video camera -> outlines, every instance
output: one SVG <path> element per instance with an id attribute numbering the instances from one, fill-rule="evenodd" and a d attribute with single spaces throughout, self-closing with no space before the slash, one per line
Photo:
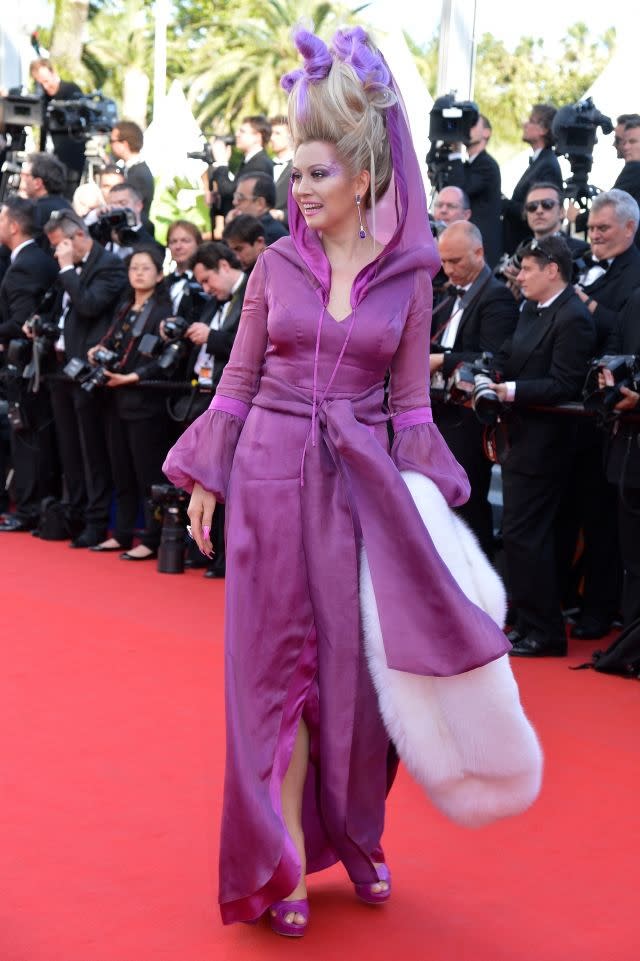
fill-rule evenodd
<path id="1" fill-rule="evenodd" d="M 430 112 L 429 135 L 431 146 L 426 158 L 429 177 L 435 188 L 440 191 L 446 185 L 451 145 L 460 143 L 469 144 L 471 140 L 471 128 L 479 121 L 479 108 L 473 101 L 456 101 L 454 93 L 450 93 L 436 99 Z"/>
<path id="2" fill-rule="evenodd" d="M 566 196 L 572 199 L 582 200 L 586 206 L 586 200 L 597 193 L 596 189 L 588 185 L 588 176 L 591 170 L 593 158 L 593 149 L 597 141 L 596 133 L 599 126 L 605 135 L 611 133 L 614 127 L 611 118 L 601 113 L 595 106 L 591 97 L 573 104 L 563 106 L 557 110 L 552 123 L 552 134 L 555 142 L 554 151 L 559 156 L 566 156 L 570 163 L 572 174 L 566 185 Z"/>
<path id="3" fill-rule="evenodd" d="M 63 134 L 82 139 L 86 139 L 98 133 L 109 133 L 117 123 L 117 107 L 115 101 L 104 97 L 99 91 L 91 94 L 68 100 L 52 100 L 47 104 L 46 113 L 48 130 L 52 134 Z"/>
<path id="4" fill-rule="evenodd" d="M 463 362 L 457 365 L 450 377 L 445 389 L 445 402 L 461 405 L 469 402 L 478 419 L 484 424 L 495 424 L 504 407 L 493 387 L 492 371 L 493 355 L 485 351 L 481 356 L 470 362 Z"/>
<path id="5" fill-rule="evenodd" d="M 129 247 L 134 245 L 137 239 L 137 235 L 134 229 L 137 225 L 136 213 L 129 208 L 113 207 L 98 215 L 96 221 L 89 226 L 89 232 L 92 238 L 103 246 L 110 242 L 114 233 L 118 243 L 124 247 Z"/>
<path id="6" fill-rule="evenodd" d="M 206 140 L 201 151 L 187 152 L 187 158 L 199 160 L 210 166 L 216 162 L 209 141 Z M 235 144 L 235 135 L 228 135 L 216 139 L 222 140 L 225 145 L 233 147 Z"/>
<path id="7" fill-rule="evenodd" d="M 592 361 L 586 379 L 582 395 L 585 410 L 591 411 L 604 416 L 611 414 L 617 403 L 624 398 L 620 388 L 625 387 L 635 391 L 640 391 L 640 355 L 606 355 Z M 604 387 L 600 387 L 599 382 L 600 375 L 604 381 Z"/>

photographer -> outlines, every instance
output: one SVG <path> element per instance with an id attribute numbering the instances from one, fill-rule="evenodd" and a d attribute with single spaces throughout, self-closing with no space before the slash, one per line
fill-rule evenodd
<path id="1" fill-rule="evenodd" d="M 233 197 L 233 209 L 227 217 L 227 224 L 241 214 L 248 214 L 255 217 L 260 221 L 264 231 L 265 241 L 268 246 L 289 233 L 284 225 L 274 219 L 270 212 L 275 205 L 275 184 L 271 176 L 261 173 L 251 173 L 239 177 L 236 183 L 236 187 Z"/>
<path id="2" fill-rule="evenodd" d="M 640 617 L 640 423 L 616 419 L 612 425 L 607 454 L 606 472 L 608 481 L 614 486 L 617 497 L 619 539 L 624 575 L 622 614 L 624 627 Z M 631 295 L 607 346 L 607 353 L 614 355 L 633 355 L 640 358 L 640 288 Z M 623 397 L 615 406 L 616 411 L 633 411 L 638 413 L 640 409 L 640 392 L 625 386 L 620 389 Z"/>
<path id="3" fill-rule="evenodd" d="M 187 379 L 196 378 L 198 382 L 198 393 L 187 398 L 183 411 L 185 427 L 208 408 L 229 358 L 239 326 L 248 277 L 240 268 L 240 263 L 233 252 L 222 242 L 205 242 L 198 249 L 194 258 L 194 276 L 205 292 L 213 298 L 199 322 L 191 325 L 186 334 L 194 346 L 189 357 Z M 216 504 L 211 535 L 215 555 L 214 560 L 204 576 L 224 578 L 225 568 L 224 521 L 224 504 Z"/>
<path id="4" fill-rule="evenodd" d="M 20 177 L 20 193 L 34 202 L 36 228 L 40 233 L 54 210 L 68 209 L 72 206 L 63 194 L 66 187 L 66 172 L 64 167 L 56 157 L 45 153 L 33 153 L 28 155 L 22 166 Z"/>
<path id="5" fill-rule="evenodd" d="M 621 152 L 625 162 L 624 166 L 614 184 L 614 188 L 626 191 L 640 204 L 640 117 L 629 119 L 625 125 L 621 146 Z M 635 240 L 636 246 L 640 246 L 640 229 L 636 231 Z"/>
<path id="6" fill-rule="evenodd" d="M 155 240 L 153 235 L 143 221 L 143 200 L 138 191 L 127 182 L 112 185 L 108 193 L 108 211 L 129 211 L 133 213 L 132 223 L 116 229 L 111 232 L 111 239 L 105 243 L 106 248 L 123 259 L 129 256 L 134 246 L 156 246 L 160 255 L 164 256 L 164 248 Z"/>
<path id="7" fill-rule="evenodd" d="M 593 319 L 570 286 L 572 270 L 570 250 L 560 237 L 550 237 L 532 242 L 523 252 L 518 282 L 527 300 L 512 337 L 505 342 L 495 360 L 496 378 L 495 390 L 502 402 L 511 405 L 506 421 L 510 444 L 502 463 L 504 515 L 503 528 L 507 587 L 516 616 L 509 638 L 514 646 L 511 654 L 519 656 L 563 656 L 567 649 L 559 592 L 556 556 L 555 525 L 573 454 L 575 422 L 559 415 L 531 410 L 531 405 L 553 405 L 578 399 L 595 343 Z"/>
<path id="8" fill-rule="evenodd" d="M 433 318 L 437 327 L 432 339 L 430 366 L 432 375 L 440 370 L 446 383 L 462 361 L 474 361 L 484 352 L 495 353 L 514 330 L 518 316 L 518 308 L 512 296 L 502 283 L 493 276 L 485 261 L 481 233 L 475 225 L 459 221 L 446 228 L 439 238 L 439 248 L 443 269 L 449 280 L 451 294 Z M 434 420 L 459 463 L 465 468 L 471 485 L 471 497 L 458 511 L 474 532 L 490 560 L 493 555 L 493 526 L 491 509 L 488 498 L 492 467 L 483 451 L 483 426 L 469 408 L 433 401 Z"/>
<path id="9" fill-rule="evenodd" d="M 273 180 L 273 162 L 266 151 L 271 135 L 271 126 L 267 118 L 263 115 L 254 115 L 244 117 L 236 132 L 235 143 L 237 148 L 244 156 L 237 173 L 238 178 L 249 173 L 265 173 Z"/>
<path id="10" fill-rule="evenodd" d="M 60 327 L 60 338 L 56 344 L 57 372 L 62 375 L 68 360 L 85 358 L 88 350 L 100 340 L 112 321 L 114 309 L 126 286 L 126 271 L 120 260 L 93 240 L 85 224 L 73 211 L 55 211 L 44 228 L 60 268 L 54 304 L 48 317 Z M 83 518 L 85 526 L 80 535 L 71 542 L 73 547 L 89 547 L 102 541 L 106 535 L 112 491 L 110 471 L 100 398 L 81 390 L 79 385 L 66 378 L 53 382 L 51 391 L 58 441 L 70 511 Z"/>
<path id="11" fill-rule="evenodd" d="M 120 551 L 122 560 L 139 561 L 156 557 L 162 527 L 149 500 L 151 485 L 163 483 L 162 464 L 170 439 L 164 393 L 138 388 L 139 381 L 165 377 L 165 372 L 153 355 L 142 354 L 144 335 L 158 336 L 161 322 L 172 314 L 172 305 L 163 279 L 162 260 L 155 247 L 141 247 L 134 250 L 127 262 L 128 277 L 130 289 L 116 311 L 114 321 L 98 344 L 90 349 L 87 356 L 93 365 L 99 364 L 99 385 L 104 384 L 106 395 L 103 399 L 106 421 L 106 434 L 116 499 L 116 523 L 113 537 L 91 547 L 98 552 Z M 131 548 L 140 501 L 144 504 L 145 527 L 138 545 Z"/>
<path id="12" fill-rule="evenodd" d="M 520 243 L 532 236 L 523 218 L 523 206 L 528 190 L 536 182 L 550 182 L 562 189 L 563 181 L 558 160 L 552 148 L 553 141 L 552 125 L 556 110 L 551 104 L 534 104 L 529 117 L 524 123 L 522 139 L 531 146 L 533 152 L 527 168 L 516 185 L 510 200 L 503 198 L 502 207 L 504 238 L 504 250 L 512 255 Z"/>
<path id="13" fill-rule="evenodd" d="M 131 121 L 121 120 L 112 130 L 110 136 L 111 151 L 116 160 L 122 163 L 127 183 L 136 190 L 142 201 L 142 220 L 148 220 L 151 205 L 155 189 L 155 184 L 152 172 L 140 155 L 143 148 L 143 131 L 137 124 Z"/>
<path id="14" fill-rule="evenodd" d="M 167 245 L 171 255 L 175 269 L 165 280 L 173 308 L 173 314 L 183 317 L 190 323 L 198 321 L 209 300 L 193 275 L 193 258 L 202 240 L 202 236 L 197 226 L 189 221 L 180 219 L 172 222 L 167 229 Z"/>
<path id="15" fill-rule="evenodd" d="M 442 187 L 433 203 L 433 215 L 437 224 L 447 226 L 458 221 L 469 221 L 472 216 L 469 197 L 460 187 L 452 186 Z"/>
<path id="16" fill-rule="evenodd" d="M 266 248 L 265 233 L 264 228 L 260 220 L 248 214 L 241 214 L 226 225 L 223 235 L 223 241 L 236 255 L 244 271 L 249 275 L 260 254 Z"/>
<path id="17" fill-rule="evenodd" d="M 45 119 L 41 131 L 40 151 L 45 152 L 48 127 L 46 116 L 46 108 L 52 100 L 73 100 L 82 97 L 82 91 L 77 84 L 62 80 L 49 60 L 40 58 L 30 64 L 30 72 L 33 79 L 43 89 L 45 104 Z M 65 192 L 70 199 L 80 180 L 84 167 L 85 145 L 83 140 L 63 133 L 53 133 L 51 137 L 55 155 L 64 164 L 67 174 L 67 186 Z"/>
<path id="18" fill-rule="evenodd" d="M 486 150 L 492 131 L 490 121 L 483 115 L 479 115 L 478 122 L 470 129 L 470 139 L 467 145 L 467 158 L 464 162 L 454 146 L 447 175 L 447 185 L 460 187 L 469 199 L 471 207 L 471 222 L 477 226 L 482 236 L 486 262 L 492 268 L 497 264 L 502 252 L 501 195 L 501 180 L 500 169 L 496 161 Z"/>
<path id="19" fill-rule="evenodd" d="M 54 493 L 57 481 L 56 474 L 55 441 L 50 400 L 46 386 L 39 383 L 37 392 L 29 391 L 29 382 L 22 378 L 22 369 L 16 368 L 14 377 L 5 382 L 5 390 L 17 416 L 12 419 L 10 433 L 11 451 L 14 473 L 15 514 L 1 519 L 0 532 L 31 530 L 36 527 L 41 499 Z M 54 282 L 57 272 L 55 262 L 37 246 L 34 240 L 36 229 L 33 204 L 26 199 L 12 196 L 6 198 L 0 210 L 0 240 L 11 252 L 10 264 L 0 286 L 0 357 L 7 358 L 7 346 L 11 340 L 22 336 L 22 327 L 33 316 L 46 292 Z M 4 369 L 5 376 L 9 373 L 7 360 Z"/>
<path id="20" fill-rule="evenodd" d="M 562 229 L 564 218 L 563 195 L 555 184 L 542 182 L 534 184 L 529 188 L 524 205 L 524 211 L 528 227 L 537 241 L 546 237 L 555 236 L 561 237 L 569 248 L 574 261 L 584 257 L 590 248 L 587 243 L 576 238 L 567 236 Z M 519 250 L 513 256 L 500 265 L 499 272 L 506 281 L 515 298 L 520 301 L 522 295 L 517 283 L 517 278 L 520 268 Z"/>

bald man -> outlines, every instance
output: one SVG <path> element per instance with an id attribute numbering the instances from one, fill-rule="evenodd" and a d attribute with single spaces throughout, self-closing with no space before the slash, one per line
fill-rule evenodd
<path id="1" fill-rule="evenodd" d="M 461 188 L 454 186 L 449 186 L 443 188 L 438 194 L 433 206 L 433 214 L 436 221 L 449 225 L 458 221 L 469 221 L 472 214 L 469 198 Z"/>
<path id="2" fill-rule="evenodd" d="M 477 227 L 468 221 L 453 222 L 439 237 L 439 248 L 444 272 L 448 278 L 450 294 L 435 317 L 430 360 L 431 374 L 441 371 L 446 383 L 460 362 L 476 360 L 483 352 L 496 353 L 515 328 L 518 317 L 518 306 L 508 289 L 493 276 L 485 261 L 482 237 Z M 484 455 L 483 440 L 483 427 L 472 410 L 434 401 L 433 409 L 434 419 L 455 456 L 467 472 L 471 485 L 471 497 L 459 512 L 476 534 L 483 549 L 490 559 L 493 555 L 493 527 L 491 509 L 488 500 L 491 465 Z"/>

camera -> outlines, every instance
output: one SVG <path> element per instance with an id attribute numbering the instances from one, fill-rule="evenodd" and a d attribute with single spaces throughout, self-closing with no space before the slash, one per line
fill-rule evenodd
<path id="1" fill-rule="evenodd" d="M 150 502 L 162 511 L 163 517 L 161 540 L 158 555 L 157 570 L 162 573 L 184 573 L 186 506 L 189 500 L 189 494 L 185 491 L 170 484 L 158 484 L 150 486 Z"/>
<path id="2" fill-rule="evenodd" d="M 46 112 L 48 129 L 51 134 L 66 134 L 74 137 L 87 139 L 97 133 L 109 133 L 117 123 L 117 108 L 114 101 L 104 97 L 99 91 L 94 93 L 69 100 L 51 100 L 47 106 Z"/>
<path id="3" fill-rule="evenodd" d="M 114 233 L 120 245 L 127 247 L 135 244 L 137 237 L 134 229 L 137 225 L 137 219 L 134 211 L 129 208 L 111 208 L 98 215 L 96 221 L 89 226 L 89 232 L 92 238 L 103 246 L 110 242 Z"/>
<path id="4" fill-rule="evenodd" d="M 471 129 L 479 120 L 479 109 L 473 101 L 457 101 L 452 93 L 437 98 L 430 112 L 429 131 L 430 148 L 426 158 L 429 178 L 434 187 L 439 190 L 446 186 L 449 167 L 449 154 L 453 144 L 463 143 L 467 145 L 471 142 Z"/>
<path id="5" fill-rule="evenodd" d="M 215 161 L 210 143 L 206 141 L 203 146 L 201 151 L 187 152 L 187 158 L 199 160 L 205 163 L 209 166 L 214 165 Z M 228 135 L 227 136 L 216 138 L 222 140 L 225 145 L 233 147 L 235 144 L 235 135 Z"/>
<path id="6" fill-rule="evenodd" d="M 588 184 L 588 176 L 591 170 L 593 158 L 593 148 L 597 141 L 596 133 L 599 126 L 605 135 L 611 133 L 613 129 L 612 119 L 603 114 L 595 107 L 591 97 L 571 105 L 566 105 L 558 109 L 552 123 L 552 134 L 555 142 L 554 151 L 559 156 L 567 156 L 571 167 L 572 175 L 567 181 L 565 193 L 568 198 L 585 201 L 594 195 L 598 192 Z"/>
<path id="7" fill-rule="evenodd" d="M 165 337 L 172 342 L 183 338 L 190 324 L 188 320 L 180 316 L 166 318 L 163 324 L 163 329 Z"/>
<path id="8" fill-rule="evenodd" d="M 83 378 L 79 373 L 80 381 L 80 388 L 89 394 L 97 387 L 103 387 L 108 381 L 107 370 L 111 370 L 117 366 L 119 358 L 118 353 L 101 346 L 95 351 L 93 356 L 94 364 L 99 366 L 93 368 L 89 374 Z"/>
<path id="9" fill-rule="evenodd" d="M 583 390 L 583 402 L 585 410 L 591 411 L 603 415 L 611 414 L 618 402 L 624 398 L 620 388 L 625 387 L 638 392 L 640 381 L 640 357 L 636 355 L 606 355 L 592 361 L 587 376 Z M 605 386 L 601 388 L 598 383 L 601 375 L 604 380 Z"/>
<path id="10" fill-rule="evenodd" d="M 485 424 L 495 424 L 504 408 L 502 402 L 493 388 L 491 372 L 493 357 L 491 353 L 484 352 L 481 357 L 471 362 L 462 362 L 456 366 L 447 384 L 445 396 L 445 401 L 456 404 L 470 403 L 479 421 Z"/>

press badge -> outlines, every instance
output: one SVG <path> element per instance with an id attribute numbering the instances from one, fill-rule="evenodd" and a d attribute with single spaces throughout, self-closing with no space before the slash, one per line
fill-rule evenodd
<path id="1" fill-rule="evenodd" d="M 201 387 L 212 387 L 212 376 L 213 370 L 211 364 L 204 364 L 200 369 L 198 375 L 198 385 Z"/>

